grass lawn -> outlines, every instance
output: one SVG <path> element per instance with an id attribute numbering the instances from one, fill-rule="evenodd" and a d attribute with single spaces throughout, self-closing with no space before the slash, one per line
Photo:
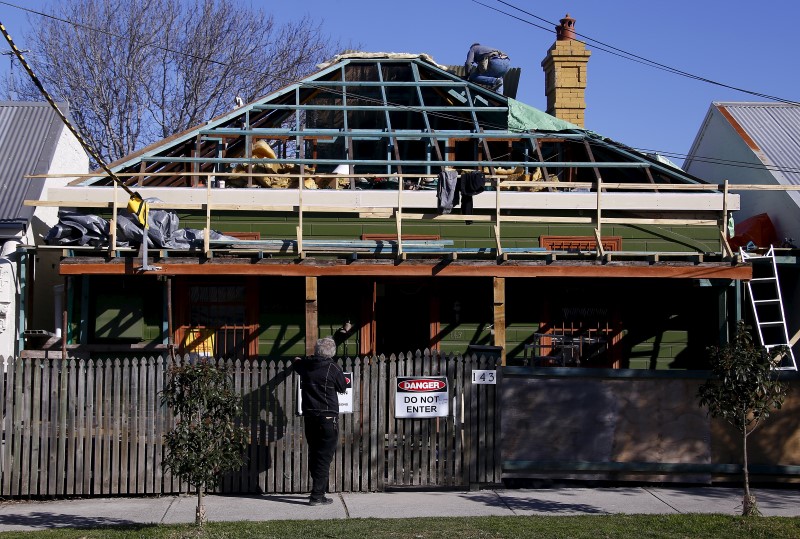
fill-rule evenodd
<path id="1" fill-rule="evenodd" d="M 310 539 L 339 538 L 343 539 L 364 538 L 418 539 L 537 538 L 623 538 L 639 539 L 644 538 L 793 538 L 800 538 L 800 517 L 745 517 L 694 514 L 690 515 L 607 515 L 601 516 L 425 518 L 405 519 L 356 519 L 334 520 L 210 523 L 201 529 L 191 525 L 162 525 L 83 529 L 65 529 L 29 532 L 0 532 L 0 539 L 22 538 L 27 539 L 74 539 L 107 538 L 111 539 L 156 538 L 162 539 L 205 538 L 265 538 Z"/>

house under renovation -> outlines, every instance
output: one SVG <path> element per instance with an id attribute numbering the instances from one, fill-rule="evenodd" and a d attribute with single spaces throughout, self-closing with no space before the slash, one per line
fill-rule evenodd
<path id="1" fill-rule="evenodd" d="M 64 338 L 49 349 L 85 358 L 175 352 L 239 358 L 290 357 L 310 353 L 318 336 L 335 335 L 341 355 L 379 355 L 427 349 L 449 352 L 480 351 L 500 354 L 507 364 L 650 369 L 703 369 L 704 347 L 726 341 L 733 321 L 739 317 L 739 281 L 751 277 L 751 266 L 737 262 L 726 243 L 727 216 L 739 208 L 739 198 L 676 168 L 555 116 L 582 122 L 587 53 L 582 43 L 566 38 L 555 42 L 545 60 L 549 114 L 467 80 L 425 55 L 368 53 L 342 54 L 310 76 L 195 128 L 156 143 L 111 165 L 127 186 L 150 201 L 149 249 L 143 249 L 125 231 L 127 194 L 106 176 L 84 177 L 49 195 L 62 210 L 63 233 L 40 250 L 61 250 L 60 273 L 66 278 Z M 96 216 L 97 237 L 69 237 L 68 219 L 86 215 Z"/>
<path id="2" fill-rule="evenodd" d="M 35 252 L 57 254 L 65 286 L 61 338 L 26 350 L 8 378 L 17 393 L 5 432 L 27 429 L 6 445 L 6 462 L 20 463 L 20 481 L 3 479 L 2 485 L 32 493 L 154 494 L 179 491 L 181 485 L 160 471 L 163 438 L 174 418 L 154 401 L 175 354 L 243 360 L 227 362 L 237 390 L 242 393 L 251 436 L 248 468 L 226 481 L 225 491 L 296 492 L 307 490 L 301 416 L 296 416 L 297 384 L 289 359 L 312 353 L 318 336 L 334 336 L 344 369 L 352 372 L 352 405 L 342 416 L 342 443 L 331 478 L 336 490 L 381 490 L 389 486 L 479 486 L 521 477 L 707 482 L 739 473 L 737 439 L 696 404 L 697 387 L 707 376 L 707 346 L 728 343 L 755 267 L 730 247 L 728 225 L 741 200 L 726 184 L 708 184 L 670 164 L 583 128 L 587 49 L 574 38 L 573 19 L 566 17 L 544 61 L 547 113 L 514 100 L 517 77 L 509 77 L 503 93 L 464 80 L 463 72 L 417 54 L 348 53 L 272 94 L 112 163 L 118 182 L 100 173 L 85 175 L 34 204 L 60 208 L 60 221 Z M 799 429 L 796 399 L 786 404 L 752 445 L 751 473 L 796 482 Z M 445 415 L 409 417 L 398 397 L 404 377 L 431 375 L 444 387 Z M 144 228 L 126 208 L 132 191 L 149 201 Z"/>

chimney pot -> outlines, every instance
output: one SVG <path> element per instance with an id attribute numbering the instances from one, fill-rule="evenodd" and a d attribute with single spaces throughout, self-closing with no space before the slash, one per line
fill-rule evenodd
<path id="1" fill-rule="evenodd" d="M 568 12 L 565 17 L 560 20 L 561 25 L 556 27 L 557 41 L 563 41 L 574 40 L 576 36 L 574 28 L 575 23 L 575 19 L 570 17 Z"/>

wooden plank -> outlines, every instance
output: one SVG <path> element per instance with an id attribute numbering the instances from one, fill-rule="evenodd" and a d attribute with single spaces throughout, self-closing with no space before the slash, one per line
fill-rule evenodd
<path id="1" fill-rule="evenodd" d="M 63 358 L 59 365 L 60 369 L 60 373 L 59 377 L 60 387 L 58 399 L 59 404 L 58 409 L 58 422 L 57 426 L 58 436 L 57 463 L 56 467 L 57 473 L 55 495 L 64 495 L 66 488 L 66 472 L 67 466 L 66 459 L 67 437 L 67 409 L 69 369 L 69 360 Z"/>
<path id="2" fill-rule="evenodd" d="M 354 368 L 354 360 L 347 357 L 344 361 L 343 371 L 351 372 L 352 393 L 354 409 L 352 414 L 345 414 L 341 416 L 341 423 L 342 431 L 341 435 L 343 440 L 340 458 L 337 458 L 337 462 L 341 462 L 343 475 L 342 482 L 342 489 L 345 491 L 353 491 L 353 464 L 352 462 L 355 418 L 361 414 L 361 409 L 356 398 L 358 387 L 361 382 L 361 378 L 357 377 Z"/>
<path id="3" fill-rule="evenodd" d="M 501 455 L 502 446 L 501 448 L 502 439 L 500 427 L 500 407 L 498 401 L 498 384 L 491 385 L 490 392 L 490 405 L 492 410 L 491 419 L 493 423 L 493 438 L 492 449 L 493 453 L 494 483 L 498 484 L 502 482 L 502 474 L 501 466 L 502 462 Z M 496 371 L 500 371 L 501 365 L 495 362 L 495 367 Z"/>
<path id="4" fill-rule="evenodd" d="M 84 421 L 86 404 L 85 397 L 85 381 L 86 377 L 85 360 L 79 358 L 74 372 L 74 389 L 70 396 L 71 404 L 69 413 L 72 419 L 72 450 L 72 457 L 69 464 L 74 467 L 73 481 L 68 481 L 68 489 L 73 488 L 71 494 L 83 495 L 83 487 L 84 475 L 83 471 L 84 461 L 85 425 Z M 70 383 L 72 388 L 73 378 Z"/>
<path id="5" fill-rule="evenodd" d="M 556 263 L 532 262 L 523 262 L 513 265 L 492 263 L 475 265 L 456 263 L 440 265 L 418 262 L 387 266 L 383 264 L 359 262 L 359 263 L 323 265 L 275 263 L 266 262 L 255 264 L 249 261 L 245 263 L 227 262 L 217 265 L 213 262 L 201 264 L 161 264 L 160 274 L 170 275 L 283 276 L 363 276 L 468 277 L 570 277 L 593 278 L 666 278 L 695 279 L 701 278 L 746 280 L 752 277 L 752 268 L 747 264 L 713 263 L 698 264 L 676 261 L 669 265 L 631 265 L 591 264 L 559 259 Z M 121 263 L 62 263 L 59 267 L 60 275 L 115 275 L 136 274 L 134 268 Z M 658 253 L 645 253 L 650 257 Z"/>
<path id="6" fill-rule="evenodd" d="M 292 447 L 294 428 L 286 428 L 283 439 L 283 445 L 282 492 L 292 492 L 292 480 L 291 476 L 292 470 Z M 284 396 L 284 411 L 290 426 L 293 427 L 293 419 L 289 419 L 295 417 L 295 406 L 296 400 L 297 380 L 287 377 L 284 387 L 285 391 Z M 288 362 L 282 363 L 284 370 L 289 368 Z"/>
<path id="7" fill-rule="evenodd" d="M 108 472 L 104 462 L 104 457 L 109 452 L 104 439 L 107 431 L 104 424 L 105 418 L 108 414 L 106 407 L 106 394 L 103 389 L 105 377 L 105 367 L 111 360 L 96 360 L 92 369 L 95 384 L 87 384 L 87 390 L 93 393 L 95 410 L 94 417 L 91 423 L 92 431 L 92 437 L 87 448 L 87 452 L 90 456 L 87 470 L 91 470 L 91 492 L 94 496 L 107 493 L 103 488 L 103 482 Z"/>
<path id="8" fill-rule="evenodd" d="M 5 413 L 3 415 L 3 430 L 5 439 L 2 445 L 2 487 L 1 491 L 3 496 L 9 496 L 11 493 L 11 477 L 12 473 L 11 468 L 13 460 L 13 454 L 12 450 L 13 446 L 14 409 L 13 402 L 15 382 L 16 364 L 21 359 L 10 357 L 7 359 L 6 372 L 3 382 L 3 396 Z"/>
<path id="9" fill-rule="evenodd" d="M 226 472 L 223 491 L 228 492 L 246 492 L 247 482 L 247 478 L 240 467 L 239 471 Z M 242 396 L 244 370 L 244 366 L 240 358 L 236 358 L 234 361 L 228 360 L 228 369 L 227 371 L 232 378 L 234 391 L 236 395 Z M 242 427 L 241 418 L 235 418 L 234 421 L 237 426 Z"/>
<path id="10" fill-rule="evenodd" d="M 466 463 L 467 480 L 466 484 L 471 490 L 477 481 L 477 463 L 478 459 L 477 444 L 478 437 L 477 428 L 477 397 L 474 391 L 475 387 L 471 382 L 471 373 L 477 364 L 475 354 L 467 357 L 464 372 L 465 396 L 465 406 L 468 410 L 465 420 L 466 424 L 465 448 L 467 456 Z"/>
<path id="11" fill-rule="evenodd" d="M 153 442 L 155 475 L 154 480 L 154 493 L 159 494 L 164 492 L 163 462 L 164 444 L 164 435 L 167 429 L 165 424 L 166 414 L 166 405 L 160 400 L 163 393 L 165 375 L 164 366 L 166 359 L 162 357 L 156 358 L 155 373 L 155 384 L 154 393 L 156 397 L 156 413 L 153 415 L 156 422 Z"/>
<path id="12" fill-rule="evenodd" d="M 7 492 L 12 496 L 20 494 L 20 477 L 22 421 L 22 404 L 21 397 L 23 393 L 22 379 L 23 375 L 23 360 L 20 359 L 14 363 L 14 369 L 9 388 L 13 387 L 13 391 L 11 394 L 11 403 L 6 411 L 7 416 L 11 417 L 12 421 L 10 427 L 6 432 L 6 443 L 11 449 L 8 462 L 10 466 L 8 476 L 10 483 L 10 488 Z"/>
<path id="13" fill-rule="evenodd" d="M 353 385 L 353 395 L 354 405 L 358 402 L 358 415 L 354 414 L 353 421 L 352 449 L 350 463 L 352 468 L 350 474 L 352 477 L 352 488 L 355 492 L 360 490 L 361 474 L 361 445 L 363 433 L 362 429 L 365 410 L 362 405 L 362 397 L 363 379 L 361 375 L 361 363 L 359 358 L 355 358 L 352 363 L 353 380 L 359 382 Z"/>
<path id="14" fill-rule="evenodd" d="M 411 460 L 411 485 L 421 485 L 420 478 L 422 464 L 420 460 L 421 456 L 421 438 L 422 434 L 421 421 L 417 419 L 405 420 L 411 421 L 413 425 L 412 429 Z M 416 377 L 422 374 L 422 362 L 417 360 L 411 353 L 406 353 L 406 362 L 410 369 L 411 375 Z"/>
<path id="15" fill-rule="evenodd" d="M 86 360 L 80 358 L 77 363 L 77 377 L 78 381 L 75 408 L 76 411 L 74 432 L 75 440 L 75 494 L 79 496 L 83 494 L 83 488 L 86 475 L 89 470 L 84 469 L 84 448 L 86 440 Z"/>
<path id="16" fill-rule="evenodd" d="M 140 435 L 139 418 L 141 413 L 140 409 L 139 392 L 139 360 L 135 358 L 131 360 L 129 424 L 130 431 L 129 440 L 130 451 L 129 456 L 129 494 L 137 494 L 141 493 L 140 486 L 142 470 L 139 469 L 140 463 L 138 457 L 138 448 Z"/>
<path id="17" fill-rule="evenodd" d="M 308 476 L 308 454 L 305 436 L 305 424 L 298 406 L 297 397 L 300 382 L 299 375 L 293 379 L 291 391 L 292 391 L 292 415 L 290 419 L 292 429 L 293 443 L 295 450 L 295 455 L 299 462 L 299 475 L 295 482 L 295 492 L 309 492 L 311 488 Z M 286 361 L 286 369 L 291 369 L 291 363 Z"/>
<path id="18" fill-rule="evenodd" d="M 145 487 L 145 492 L 149 494 L 160 494 L 160 489 L 156 490 L 154 482 L 156 473 L 156 466 L 155 449 L 156 445 L 155 434 L 155 425 L 157 418 L 155 401 L 157 397 L 155 389 L 155 360 L 152 356 L 148 358 L 146 366 L 146 375 L 147 413 L 145 417 L 147 438 L 145 445 L 145 459 L 148 467 L 146 476 Z"/>
<path id="19" fill-rule="evenodd" d="M 269 419 L 269 395 L 268 360 L 259 360 L 254 363 L 253 371 L 255 391 L 254 397 L 255 413 L 254 419 L 257 423 L 257 476 L 256 483 L 259 494 L 267 492 L 267 468 L 269 464 L 268 450 L 270 426 Z"/>
<path id="20" fill-rule="evenodd" d="M 253 492 L 259 493 L 263 492 L 261 477 L 261 473 L 263 469 L 263 451 L 262 436 L 263 429 L 261 401 L 263 393 L 261 385 L 261 362 L 256 359 L 252 359 L 250 367 L 250 392 L 249 396 L 250 402 L 250 419 L 252 424 L 251 435 L 251 444 L 252 448 L 251 455 L 252 460 L 251 471 L 251 487 Z"/>
<path id="21" fill-rule="evenodd" d="M 317 301 L 317 282 L 316 277 L 311 276 L 305 278 L 305 298 L 306 302 L 305 317 L 305 339 L 306 355 L 310 356 L 314 354 L 314 348 L 319 336 Z"/>
<path id="22" fill-rule="evenodd" d="M 70 495 L 75 494 L 75 474 L 78 439 L 78 428 L 76 416 L 76 408 L 78 400 L 78 385 L 77 380 L 79 367 L 74 359 L 69 361 L 69 382 L 67 402 L 69 406 L 67 417 L 67 446 L 66 450 L 67 460 L 67 472 L 65 494 Z"/>
<path id="23" fill-rule="evenodd" d="M 142 494 L 147 493 L 146 486 L 146 478 L 151 465 L 146 458 L 147 428 L 147 402 L 148 397 L 147 386 L 147 362 L 143 357 L 140 361 L 138 374 L 139 376 L 138 389 L 139 393 L 138 397 L 137 456 L 137 492 Z"/>
<path id="24" fill-rule="evenodd" d="M 87 361 L 81 360 L 79 364 L 79 386 L 78 405 L 76 412 L 79 428 L 78 451 L 77 455 L 78 459 L 76 474 L 76 492 L 88 495 L 92 493 L 92 466 L 94 430 L 95 406 L 94 392 L 95 388 L 95 362 L 91 359 Z"/>
<path id="25" fill-rule="evenodd" d="M 362 479 L 360 491 L 365 492 L 371 491 L 374 480 L 373 470 L 375 464 L 373 456 L 374 447 L 373 440 L 374 434 L 371 427 L 375 424 L 375 416 L 378 410 L 372 406 L 374 384 L 373 377 L 373 369 L 368 358 L 364 358 L 361 362 L 362 390 L 362 398 L 359 405 L 365 410 L 362 414 L 362 423 L 363 427 L 362 440 L 363 449 L 362 454 Z"/>
<path id="26" fill-rule="evenodd" d="M 291 412 L 288 416 L 289 424 L 291 428 L 294 449 L 296 458 L 300 460 L 299 471 L 299 480 L 295 480 L 295 492 L 301 492 L 311 491 L 308 485 L 308 461 L 307 451 L 305 445 L 305 433 L 304 429 L 305 425 L 297 405 L 297 396 L 299 389 L 299 376 L 294 376 L 292 380 L 290 405 L 291 403 Z M 287 361 L 284 368 L 291 373 L 291 363 Z"/>
<path id="27" fill-rule="evenodd" d="M 506 319 L 505 314 L 506 310 L 505 305 L 505 279 L 501 277 L 493 277 L 493 321 L 494 345 L 502 347 L 501 352 L 501 362 L 504 366 L 506 362 Z"/>
<path id="28" fill-rule="evenodd" d="M 520 216 L 516 215 L 512 216 L 502 215 L 499 218 L 499 222 L 526 223 L 557 224 L 593 224 L 596 220 L 591 217 L 581 217 L 537 216 Z"/>
<path id="29" fill-rule="evenodd" d="M 258 449 L 258 485 L 261 493 L 267 493 L 267 469 L 270 464 L 269 455 L 269 446 L 270 442 L 269 435 L 272 425 L 269 421 L 269 374 L 267 361 L 260 361 L 258 364 L 258 396 L 256 405 L 258 410 L 257 418 L 259 426 Z"/>
<path id="30" fill-rule="evenodd" d="M 396 358 L 392 357 L 388 358 L 381 356 L 377 359 L 386 365 L 387 373 L 387 386 L 388 390 L 386 396 L 385 405 L 387 409 L 386 422 L 386 432 L 388 433 L 387 448 L 387 468 L 386 487 L 398 484 L 397 461 L 398 463 L 398 449 L 400 445 L 397 432 L 397 421 L 395 415 L 395 408 L 394 401 L 396 388 L 397 372 Z"/>
<path id="31" fill-rule="evenodd" d="M 277 432 L 277 437 L 275 445 L 275 492 L 284 492 L 284 463 L 285 443 L 286 433 L 290 431 L 286 429 L 282 432 Z M 276 421 L 281 421 L 279 414 L 288 409 L 289 401 L 291 397 L 288 393 L 287 387 L 290 387 L 292 383 L 287 377 L 278 386 L 276 393 L 278 398 L 276 402 Z M 280 369 L 283 370 L 283 362 L 279 362 Z"/>
<path id="32" fill-rule="evenodd" d="M 258 492 L 258 441 L 257 376 L 258 368 L 257 359 L 247 358 L 242 361 L 242 390 L 240 394 L 242 409 L 240 424 L 246 429 L 248 444 L 245 450 L 245 460 L 241 471 L 244 492 Z"/>
<path id="33" fill-rule="evenodd" d="M 287 438 L 291 437 L 296 431 L 297 426 L 297 418 L 293 417 L 295 397 L 292 392 L 296 390 L 296 376 L 290 369 L 290 363 L 279 360 L 274 363 L 275 373 L 273 378 L 276 384 L 273 399 L 274 410 L 273 415 L 274 434 L 273 443 L 274 447 L 273 466 L 275 484 L 273 485 L 274 492 L 284 492 L 284 474 L 289 472 L 283 469 L 284 455 L 288 445 Z"/>
<path id="34" fill-rule="evenodd" d="M 48 370 L 50 374 L 48 388 L 49 395 L 47 396 L 49 408 L 48 419 L 49 423 L 48 428 L 48 444 L 47 487 L 44 493 L 48 496 L 56 496 L 56 490 L 58 471 L 58 455 L 59 411 L 60 361 L 56 359 L 49 360 Z"/>
<path id="35" fill-rule="evenodd" d="M 409 420 L 404 418 L 397 418 L 398 445 L 398 485 L 406 486 L 411 484 L 412 454 L 412 442 L 413 426 Z M 396 356 L 397 362 L 397 377 L 407 376 L 411 374 L 410 366 L 404 355 L 400 354 Z"/>
<path id="36" fill-rule="evenodd" d="M 28 496 L 30 491 L 30 449 L 32 412 L 31 408 L 32 392 L 32 373 L 30 368 L 23 368 L 22 385 L 22 391 L 18 396 L 21 402 L 19 407 L 21 411 L 21 438 L 20 442 L 21 452 L 17 456 L 17 460 L 20 461 L 20 494 L 24 496 Z"/>
<path id="37" fill-rule="evenodd" d="M 486 385 L 479 385 L 473 388 L 475 393 L 479 395 L 478 402 L 478 417 L 477 415 L 479 436 L 478 443 L 478 475 L 477 484 L 486 483 L 487 471 L 487 462 L 488 430 L 488 412 L 486 402 Z M 486 358 L 482 355 L 479 360 L 479 370 L 486 370 L 487 366 Z M 471 383 L 471 377 L 467 383 Z"/>
<path id="38" fill-rule="evenodd" d="M 718 226 L 718 220 L 714 219 L 660 218 L 612 218 L 602 217 L 601 222 L 607 224 L 636 225 L 644 224 L 645 225 L 690 226 Z"/>
<path id="39" fill-rule="evenodd" d="M 134 427 L 132 420 L 132 413 L 133 400 L 131 396 L 131 376 L 133 369 L 133 365 L 130 359 L 124 357 L 122 368 L 122 404 L 120 416 L 121 434 L 120 477 L 120 494 L 129 494 L 133 492 L 129 475 L 131 469 L 131 438 Z"/>
<path id="40" fill-rule="evenodd" d="M 446 486 L 444 467 L 447 457 L 446 448 L 446 428 L 451 408 L 448 408 L 448 416 L 441 418 L 437 418 L 436 425 L 435 452 L 436 456 L 435 463 L 435 486 Z M 448 397 L 452 397 L 452 380 L 447 374 L 447 364 L 440 351 L 431 350 L 431 355 L 435 354 L 435 363 L 436 367 L 435 374 L 447 377 L 447 381 L 449 389 L 449 393 Z M 452 403 L 448 403 L 448 407 L 452 407 Z"/>
<path id="41" fill-rule="evenodd" d="M 111 392 L 114 388 L 112 379 L 113 371 L 113 363 L 110 359 L 103 362 L 103 447 L 102 452 L 103 456 L 102 465 L 102 493 L 108 495 L 111 491 Z"/>
<path id="42" fill-rule="evenodd" d="M 370 450 L 370 454 L 369 491 L 374 492 L 379 490 L 379 486 L 383 475 L 383 468 L 378 465 L 383 454 L 384 442 L 383 430 L 379 430 L 379 417 L 381 410 L 381 403 L 379 399 L 379 383 L 380 369 L 378 365 L 365 357 L 364 362 L 369 368 L 369 372 L 370 396 L 368 404 L 370 412 L 370 426 L 368 434 Z"/>
<path id="43" fill-rule="evenodd" d="M 268 418 L 267 424 L 269 429 L 273 433 L 269 438 L 268 448 L 269 456 L 267 472 L 267 480 L 265 492 L 272 493 L 276 492 L 275 485 L 275 469 L 277 465 L 277 444 L 279 419 L 278 418 L 278 384 L 276 380 L 276 362 L 269 362 L 268 387 L 269 387 Z"/>
<path id="44" fill-rule="evenodd" d="M 445 451 L 445 468 L 444 472 L 445 478 L 444 486 L 453 486 L 459 483 L 457 481 L 456 463 L 461 457 L 456 451 L 455 445 L 457 433 L 455 426 L 455 419 L 459 406 L 459 402 L 460 391 L 457 386 L 456 371 L 456 361 L 453 355 L 451 354 L 446 356 L 446 370 L 449 381 L 452 385 L 450 406 L 451 408 L 445 423 L 446 434 Z"/>
<path id="45" fill-rule="evenodd" d="M 51 420 L 49 415 L 50 407 L 50 388 L 51 378 L 50 361 L 42 359 L 34 368 L 41 369 L 41 392 L 36 395 L 40 395 L 41 425 L 39 432 L 40 436 L 39 447 L 39 481 L 35 492 L 40 496 L 48 496 L 47 481 L 50 474 L 55 472 L 49 467 L 50 451 L 49 443 L 50 433 L 50 424 Z M 2 384 L 0 384 L 0 402 L 2 402 Z"/>
<path id="46" fill-rule="evenodd" d="M 420 427 L 420 455 L 419 484 L 424 486 L 429 484 L 429 476 L 431 453 L 430 449 L 431 437 L 430 428 L 432 421 L 431 419 L 423 419 L 419 421 Z M 423 377 L 431 375 L 431 358 L 428 350 L 426 348 L 425 353 L 420 354 L 419 350 L 415 356 L 415 362 L 421 364 L 422 372 Z"/>
<path id="47" fill-rule="evenodd" d="M 28 483 L 28 493 L 32 495 L 38 494 L 39 477 L 41 472 L 40 459 L 40 448 L 42 425 L 42 400 L 41 396 L 42 380 L 42 365 L 40 360 L 37 359 L 29 362 L 32 368 L 32 390 L 30 394 L 31 399 L 30 432 L 31 439 L 30 444 L 31 449 L 30 454 L 30 469 Z"/>
<path id="48" fill-rule="evenodd" d="M 291 362 L 282 360 L 279 364 L 278 377 L 283 372 L 285 386 L 283 410 L 283 417 L 279 420 L 284 424 L 282 432 L 283 440 L 284 461 L 283 479 L 284 483 L 283 492 L 290 492 L 299 491 L 299 480 L 291 476 L 293 471 L 293 460 L 296 456 L 301 455 L 302 446 L 296 447 L 304 438 L 304 424 L 297 415 L 297 392 L 299 388 L 299 376 L 295 375 L 291 369 Z"/>
<path id="49" fill-rule="evenodd" d="M 495 215 L 477 214 L 466 215 L 456 214 L 439 214 L 434 212 L 426 213 L 406 213 L 404 212 L 401 217 L 406 220 L 421 220 L 444 221 L 465 221 L 486 222 L 490 222 L 495 219 Z"/>
<path id="50" fill-rule="evenodd" d="M 391 439 L 387 434 L 388 412 L 388 408 L 391 404 L 388 402 L 387 391 L 387 364 L 383 361 L 379 361 L 376 357 L 372 357 L 370 361 L 377 366 L 378 371 L 377 382 L 377 393 L 375 406 L 378 411 L 375 432 L 377 447 L 376 491 L 383 492 L 386 487 L 386 471 L 387 446 L 390 447 Z"/>
<path id="51" fill-rule="evenodd" d="M 113 495 L 120 493 L 120 454 L 122 449 L 121 442 L 121 409 L 122 387 L 121 363 L 119 358 L 115 358 L 113 362 L 112 404 L 112 419 L 111 432 L 112 436 L 111 443 L 109 448 L 111 453 L 110 474 L 110 487 L 108 492 Z"/>
<path id="52" fill-rule="evenodd" d="M 364 364 L 359 357 L 356 361 L 360 381 L 359 386 L 361 390 L 361 394 L 358 402 L 361 409 L 360 427 L 359 431 L 360 447 L 360 478 L 358 489 L 361 493 L 369 490 L 370 455 L 369 436 L 369 430 L 373 410 L 369 408 L 370 389 L 369 376 L 369 366 Z"/>
<path id="53" fill-rule="evenodd" d="M 257 370 L 256 360 L 247 359 L 242 362 L 242 389 L 240 393 L 242 405 L 242 415 L 239 423 L 247 430 L 248 442 L 246 450 L 244 463 L 241 472 L 243 476 L 243 492 L 257 492 L 257 473 L 256 468 L 257 462 L 258 436 L 255 406 L 253 373 Z"/>

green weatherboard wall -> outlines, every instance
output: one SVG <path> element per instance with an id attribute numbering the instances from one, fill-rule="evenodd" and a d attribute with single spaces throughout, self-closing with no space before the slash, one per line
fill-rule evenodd
<path id="1" fill-rule="evenodd" d="M 548 313 L 542 311 L 544 304 L 554 308 L 595 304 L 617 305 L 624 333 L 620 342 L 626 358 L 623 367 L 652 369 L 677 368 L 698 368 L 706 346 L 717 343 L 720 332 L 719 297 L 725 290 L 719 286 L 700 287 L 692 280 L 602 279 L 508 279 L 506 290 L 506 349 L 509 363 L 519 362 L 534 333 Z M 94 277 L 75 281 L 71 321 L 86 315 L 94 321 L 87 336 L 91 342 L 136 342 L 158 344 L 166 342 L 165 330 L 164 283 L 155 279 Z M 393 309 L 406 309 L 412 304 L 411 316 L 428 321 L 429 297 L 437 297 L 439 313 L 439 348 L 446 353 L 462 353 L 469 344 L 492 345 L 492 278 L 442 279 L 416 303 L 410 295 L 408 305 L 399 304 Z M 267 357 L 293 357 L 305 354 L 304 280 L 297 277 L 266 277 L 258 279 L 258 354 Z M 319 336 L 334 335 L 339 342 L 338 354 L 356 355 L 359 349 L 360 327 L 366 322 L 359 306 L 367 284 L 355 278 L 319 279 Z M 605 226 L 603 236 L 621 236 L 623 251 L 715 251 L 718 229 L 711 227 L 616 226 Z M 295 237 L 296 215 L 266 215 L 230 212 L 213 216 L 212 228 L 221 232 L 259 232 L 262 239 L 291 239 Z M 350 215 L 304 218 L 304 238 L 359 239 L 362 234 L 395 234 L 394 221 L 360 220 Z M 491 247 L 495 243 L 491 225 L 484 223 L 404 222 L 403 234 L 434 234 L 454 242 L 454 247 Z M 505 247 L 538 247 L 540 235 L 593 236 L 591 226 L 518 224 L 504 223 L 501 232 Z M 412 331 L 408 346 L 401 346 L 402 336 L 389 339 L 386 349 L 406 352 L 425 347 L 415 345 Z M 181 228 L 203 228 L 202 216 L 180 215 Z M 80 342 L 79 325 L 72 325 L 71 342 Z M 390 322 L 394 332 L 405 330 L 397 317 Z M 110 296 L 95 297 L 96 290 L 114 290 Z M 709 297 L 686 304 L 684 299 L 705 294 Z M 347 321 L 354 327 L 347 335 L 339 331 Z M 709 312 L 699 312 L 697 305 L 706 305 Z M 453 304 L 460 303 L 459 315 L 454 314 Z M 80 290 L 87 285 L 87 296 Z"/>
<path id="2" fill-rule="evenodd" d="M 719 252 L 719 231 L 717 227 L 636 225 L 605 225 L 602 231 L 603 236 L 621 236 L 623 251 L 665 252 L 686 252 L 690 251 Z M 324 217 L 314 216 L 303 216 L 303 238 L 308 239 L 359 239 L 364 234 L 396 234 L 396 226 L 394 220 L 360 219 L 350 214 L 332 214 Z M 297 214 L 271 214 L 233 213 L 212 214 L 211 228 L 220 232 L 258 232 L 262 239 L 291 239 L 296 238 Z M 453 240 L 453 247 L 494 247 L 495 243 L 492 223 L 474 222 L 469 225 L 460 222 L 429 221 L 425 222 L 403 222 L 403 236 L 418 234 L 437 235 L 443 240 Z M 594 237 L 594 227 L 568 224 L 547 224 L 509 223 L 503 222 L 501 229 L 502 246 L 507 248 L 520 247 L 539 247 L 539 237 L 545 235 Z M 205 226 L 204 216 L 180 215 L 181 227 L 201 228 Z"/>

